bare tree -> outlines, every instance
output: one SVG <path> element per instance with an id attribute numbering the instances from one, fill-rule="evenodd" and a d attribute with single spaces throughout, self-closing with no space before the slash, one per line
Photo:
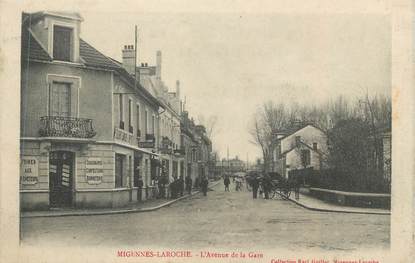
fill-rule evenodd
<path id="1" fill-rule="evenodd" d="M 272 157 L 274 151 L 277 144 L 277 133 L 281 131 L 286 127 L 291 117 L 290 113 L 286 107 L 282 104 L 276 104 L 270 101 L 261 106 L 253 117 L 253 123 L 252 127 L 249 131 L 252 137 L 252 142 L 260 147 L 262 151 L 264 163 L 264 171 L 268 173 L 271 169 Z"/>

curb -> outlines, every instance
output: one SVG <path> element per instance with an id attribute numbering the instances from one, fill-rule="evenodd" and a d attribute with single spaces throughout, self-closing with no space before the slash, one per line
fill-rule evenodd
<path id="1" fill-rule="evenodd" d="M 75 211 L 73 212 L 63 213 L 34 215 L 20 215 L 20 218 L 29 218 L 52 217 L 56 217 L 77 216 L 81 216 L 104 215 L 122 214 L 127 213 L 133 213 L 150 212 L 155 211 L 179 201 L 200 193 L 200 190 L 199 190 L 192 193 L 167 202 L 161 204 L 157 206 L 144 208 L 129 209 L 110 211 L 85 211 L 79 212 Z M 219 182 L 217 182 L 207 187 L 212 187 L 216 186 Z"/>
<path id="2" fill-rule="evenodd" d="M 371 212 L 369 211 L 365 212 L 341 210 L 327 209 L 318 208 L 312 207 L 307 206 L 293 199 L 287 197 L 279 193 L 278 194 L 286 200 L 288 200 L 306 209 L 313 211 L 324 212 L 341 213 L 360 214 L 365 214 L 384 215 L 391 215 L 391 213 L 389 212 Z"/>

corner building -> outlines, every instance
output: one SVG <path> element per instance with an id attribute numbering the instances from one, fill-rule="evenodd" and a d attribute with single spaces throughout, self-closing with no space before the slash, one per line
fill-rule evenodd
<path id="1" fill-rule="evenodd" d="M 158 100 L 150 93 L 136 82 L 134 77 L 116 61 L 102 54 L 80 37 L 82 18 L 78 13 L 38 12 L 29 14 L 25 13 L 22 17 L 21 90 L 21 148 L 20 197 L 22 209 L 38 209 L 54 207 L 120 207 L 136 201 L 152 198 L 157 194 L 154 179 L 159 172 L 156 149 L 158 134 L 158 115 L 162 108 Z M 141 177 L 144 185 L 142 191 L 138 191 L 138 181 Z"/>

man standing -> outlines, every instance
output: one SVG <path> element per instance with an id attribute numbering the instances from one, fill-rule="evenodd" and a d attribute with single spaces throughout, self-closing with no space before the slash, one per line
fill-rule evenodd
<path id="1" fill-rule="evenodd" d="M 265 199 L 269 199 L 269 193 L 271 189 L 271 179 L 269 175 L 267 174 L 266 173 L 263 179 L 263 192 L 264 190 Z"/>
<path id="2" fill-rule="evenodd" d="M 225 175 L 224 182 L 225 187 L 225 191 L 228 191 L 229 193 L 229 188 L 230 180 L 228 175 Z"/>
<path id="3" fill-rule="evenodd" d="M 186 190 L 190 196 L 191 193 L 192 184 L 192 180 L 190 176 L 190 175 L 187 175 L 186 179 L 185 177 Z"/>
<path id="4" fill-rule="evenodd" d="M 184 188 L 184 183 L 183 176 L 180 176 L 178 181 L 179 185 L 179 188 L 180 196 L 183 196 Z"/>
<path id="5" fill-rule="evenodd" d="M 257 195 L 259 186 L 259 180 L 257 176 L 258 175 L 254 175 L 252 179 L 251 180 L 251 185 L 253 193 L 253 199 L 257 199 Z"/>
<path id="6" fill-rule="evenodd" d="M 143 181 L 141 176 L 139 176 L 138 181 L 138 185 L 137 183 L 138 189 L 138 201 L 142 201 L 142 193 L 143 185 Z"/>
<path id="7" fill-rule="evenodd" d="M 208 184 L 208 178 L 207 180 L 206 176 L 204 176 L 201 181 L 201 188 L 204 196 L 208 195 L 207 194 Z"/>

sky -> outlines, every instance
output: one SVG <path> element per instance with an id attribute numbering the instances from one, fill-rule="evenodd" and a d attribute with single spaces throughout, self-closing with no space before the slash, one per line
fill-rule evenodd
<path id="1" fill-rule="evenodd" d="M 259 148 L 250 142 L 251 138 L 248 132 L 250 121 L 258 106 L 269 100 L 288 103 L 295 102 L 302 104 L 318 104 L 342 94 L 352 99 L 362 95 L 368 90 L 370 94 L 390 94 L 391 84 L 391 39 L 390 16 L 381 14 L 337 13 L 330 14 L 310 13 L 196 12 L 142 12 L 134 8 L 116 12 L 91 9 L 79 11 L 84 20 L 81 27 L 81 37 L 107 56 L 121 60 L 121 48 L 127 44 L 134 44 L 134 24 L 139 26 L 138 60 L 153 66 L 157 49 L 162 51 L 162 79 L 173 91 L 176 80 L 180 80 L 182 100 L 186 97 L 186 110 L 196 119 L 201 115 L 207 117 L 214 116 L 218 118 L 213 136 L 213 148 L 218 151 L 221 157 L 226 157 L 228 148 L 231 157 L 237 155 L 244 160 L 249 156 L 250 162 L 261 155 Z"/>

